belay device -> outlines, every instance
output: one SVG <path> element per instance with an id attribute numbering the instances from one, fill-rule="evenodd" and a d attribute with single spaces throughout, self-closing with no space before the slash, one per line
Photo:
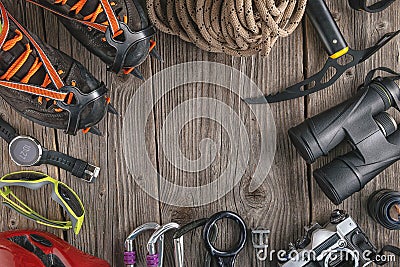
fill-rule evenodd
<path id="1" fill-rule="evenodd" d="M 314 171 L 314 177 L 323 191 L 333 203 L 339 204 L 354 193 L 360 190 L 377 175 L 400 158 L 400 130 L 397 130 L 397 125 L 393 118 L 385 111 L 393 107 L 400 109 L 400 88 L 398 84 L 400 75 L 386 68 L 379 68 L 369 73 L 363 86 L 354 97 L 334 107 L 307 120 L 294 128 L 289 129 L 289 135 L 292 142 L 300 154 L 308 163 L 312 163 L 320 157 L 327 154 L 344 140 L 349 140 L 354 150 L 345 155 L 336 158 L 326 165 Z M 384 70 L 397 76 L 383 78 L 379 77 L 371 80 L 377 70 Z"/>
<path id="2" fill-rule="evenodd" d="M 301 82 L 287 88 L 283 91 L 276 94 L 247 99 L 245 101 L 250 104 L 261 104 L 277 102 L 293 99 L 308 95 L 326 88 L 332 85 L 346 70 L 359 64 L 368 59 L 387 43 L 400 33 L 400 31 L 385 34 L 374 46 L 363 50 L 354 50 L 349 47 L 332 16 L 324 0 L 309 0 L 307 5 L 306 12 L 324 45 L 329 57 L 321 71 Z M 324 78 L 333 67 L 335 74 L 327 81 L 324 81 Z M 351 57 L 350 62 L 341 63 L 341 58 L 347 55 Z"/>

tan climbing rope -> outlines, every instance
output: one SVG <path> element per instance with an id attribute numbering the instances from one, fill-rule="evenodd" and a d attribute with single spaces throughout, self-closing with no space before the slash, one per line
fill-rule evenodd
<path id="1" fill-rule="evenodd" d="M 235 56 L 250 56 L 259 52 L 263 55 L 268 55 L 278 38 L 287 36 L 293 32 L 299 24 L 304 14 L 307 0 L 192 0 L 146 0 L 150 20 L 160 30 L 169 34 L 178 35 L 181 39 L 193 43 L 203 50 L 214 52 L 220 52 Z"/>

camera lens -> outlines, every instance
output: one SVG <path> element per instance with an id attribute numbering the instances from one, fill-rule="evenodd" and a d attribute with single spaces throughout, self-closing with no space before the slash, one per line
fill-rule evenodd
<path id="1" fill-rule="evenodd" d="M 376 221 L 386 228 L 392 230 L 400 230 L 400 192 L 398 192 L 386 189 L 382 189 L 373 193 L 368 200 L 368 212 L 371 217 Z"/>
<path id="2" fill-rule="evenodd" d="M 390 206 L 389 212 L 389 216 L 391 220 L 397 223 L 399 223 L 400 219 L 400 202 L 396 202 Z"/>

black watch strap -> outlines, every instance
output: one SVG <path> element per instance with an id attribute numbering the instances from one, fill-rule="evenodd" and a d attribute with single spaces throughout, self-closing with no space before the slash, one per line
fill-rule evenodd
<path id="1" fill-rule="evenodd" d="M 56 166 L 65 170 L 69 172 L 73 175 L 86 181 L 87 182 L 93 182 L 95 178 L 97 178 L 100 169 L 99 168 L 79 159 L 77 159 L 60 152 L 54 151 L 44 150 L 41 158 L 37 165 L 44 164 L 48 164 Z"/>
<path id="2" fill-rule="evenodd" d="M 4 139 L 7 143 L 10 143 L 17 135 L 16 130 L 9 124 L 4 120 L 3 120 L 0 115 L 0 137 Z"/>

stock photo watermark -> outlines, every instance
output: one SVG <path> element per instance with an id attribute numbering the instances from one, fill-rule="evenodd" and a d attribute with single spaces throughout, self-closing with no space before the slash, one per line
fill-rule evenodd
<path id="1" fill-rule="evenodd" d="M 148 194 L 154 198 L 166 204 L 183 207 L 194 207 L 209 204 L 223 197 L 229 192 L 240 182 L 249 166 L 250 159 L 258 158 L 258 162 L 252 175 L 249 190 L 254 191 L 263 183 L 267 176 L 273 162 L 276 146 L 276 129 L 274 120 L 268 104 L 248 106 L 255 119 L 259 130 L 260 148 L 259 155 L 252 155 L 250 135 L 243 120 L 231 105 L 211 96 L 206 96 L 197 97 L 181 102 L 171 110 L 162 123 L 162 127 L 159 131 L 158 145 L 169 164 L 180 171 L 190 173 L 198 173 L 210 167 L 217 154 L 217 148 L 221 146 L 221 140 L 213 140 L 205 138 L 199 142 L 198 147 L 201 156 L 196 159 L 189 159 L 179 145 L 181 140 L 179 136 L 186 124 L 194 120 L 209 119 L 221 126 L 227 134 L 230 142 L 229 161 L 221 175 L 209 183 L 197 186 L 189 186 L 174 184 L 160 173 L 154 163 L 146 146 L 146 141 L 148 137 L 146 126 L 155 106 L 173 90 L 183 90 L 182 86 L 196 83 L 209 84 L 223 88 L 229 91 L 241 99 L 262 95 L 263 93 L 251 79 L 242 72 L 229 66 L 219 63 L 199 61 L 180 64 L 165 69 L 155 74 L 138 88 L 131 101 L 124 116 L 123 131 L 123 143 L 125 159 L 130 173 L 140 187 Z"/>
<path id="2" fill-rule="evenodd" d="M 361 252 L 357 250 L 353 250 L 348 247 L 346 241 L 341 240 L 334 249 L 328 249 L 318 252 L 315 250 L 303 250 L 299 251 L 295 250 L 288 251 L 282 250 L 268 250 L 269 246 L 267 244 L 264 248 L 256 250 L 256 256 L 259 261 L 267 261 L 272 262 L 276 260 L 281 263 L 280 266 L 304 266 L 311 262 L 324 263 L 320 266 L 328 267 L 335 266 L 343 266 L 339 263 L 350 263 L 354 267 L 364 267 L 368 266 L 373 262 L 396 262 L 396 255 L 381 255 L 369 250 L 365 250 Z"/>

